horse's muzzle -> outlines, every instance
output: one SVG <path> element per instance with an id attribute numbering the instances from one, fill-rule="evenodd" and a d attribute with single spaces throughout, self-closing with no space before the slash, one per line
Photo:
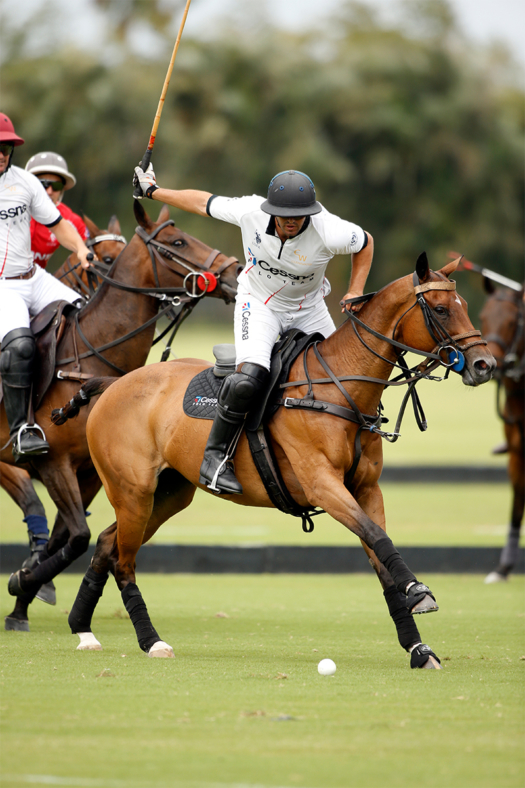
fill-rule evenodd
<path id="1" fill-rule="evenodd" d="M 490 352 L 486 350 L 483 356 L 478 358 L 474 361 L 466 364 L 462 374 L 462 380 L 465 385 L 470 386 L 478 386 L 490 381 L 496 369 L 497 363 L 495 359 Z"/>

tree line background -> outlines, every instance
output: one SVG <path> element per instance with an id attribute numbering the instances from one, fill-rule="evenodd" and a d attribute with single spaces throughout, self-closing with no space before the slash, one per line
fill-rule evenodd
<path id="1" fill-rule="evenodd" d="M 267 23 L 254 28 L 241 9 L 204 40 L 183 35 L 152 158 L 160 185 L 175 188 L 198 188 L 225 195 L 265 194 L 271 176 L 282 169 L 297 168 L 313 177 L 319 199 L 330 211 L 359 224 L 375 236 L 376 250 L 369 291 L 411 271 L 419 253 L 426 249 L 433 268 L 441 268 L 452 248 L 478 263 L 523 281 L 524 199 L 523 166 L 524 92 L 509 54 L 500 49 L 479 49 L 462 36 L 446 0 L 410 0 L 396 22 L 385 24 L 365 5 L 349 2 L 326 26 L 298 33 L 286 32 Z M 4 30 L 1 105 L 27 143 L 14 154 L 20 167 L 37 151 L 52 150 L 62 153 L 79 182 L 64 200 L 79 213 L 85 212 L 102 228 L 115 212 L 129 240 L 134 230 L 131 176 L 146 147 L 174 39 L 172 22 L 180 23 L 182 4 L 169 12 L 158 0 L 93 0 L 107 21 L 107 46 L 89 53 L 66 45 L 55 32 L 49 51 L 35 57 L 31 50 L 31 31 L 50 20 L 36 18 L 22 31 Z M 172 211 L 179 227 L 227 253 L 242 256 L 239 229 L 219 222 Z M 346 292 L 351 260 L 333 260 L 327 272 L 334 288 L 329 306 L 335 317 L 339 298 Z M 470 273 L 457 276 L 475 322 L 483 299 L 481 283 Z M 130 29 L 139 22 L 151 34 L 152 50 L 139 56 L 131 42 Z M 156 218 L 160 206 L 149 202 L 144 206 Z M 64 258 L 57 252 L 50 265 L 52 271 Z M 214 318 L 230 314 L 207 306 Z"/>

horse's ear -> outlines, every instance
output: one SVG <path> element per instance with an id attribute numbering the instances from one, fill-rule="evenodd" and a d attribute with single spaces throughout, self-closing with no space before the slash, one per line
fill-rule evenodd
<path id="1" fill-rule="evenodd" d="M 495 292 L 496 288 L 492 280 L 487 277 L 483 276 L 483 285 L 484 289 L 487 294 L 491 295 Z"/>
<path id="2" fill-rule="evenodd" d="M 456 259 L 445 265 L 439 272 L 440 273 L 448 278 L 451 274 L 455 272 L 462 258 L 462 255 Z"/>
<path id="3" fill-rule="evenodd" d="M 103 234 L 101 230 L 95 224 L 86 214 L 83 214 L 84 223 L 85 223 L 89 231 L 91 239 L 99 235 Z"/>
<path id="4" fill-rule="evenodd" d="M 109 221 L 108 225 L 108 229 L 110 233 L 118 235 L 122 235 L 120 223 L 116 215 L 112 215 Z"/>
<path id="5" fill-rule="evenodd" d="M 133 208 L 135 217 L 140 226 L 144 229 L 148 231 L 152 224 L 152 222 L 145 210 L 140 200 L 134 200 Z"/>
<path id="6" fill-rule="evenodd" d="M 416 263 L 416 272 L 420 282 L 424 282 L 429 276 L 429 265 L 427 256 L 426 252 L 422 252 L 419 256 Z"/>
<path id="7" fill-rule="evenodd" d="M 162 223 L 168 220 L 169 220 L 170 216 L 169 211 L 169 207 L 165 204 L 163 204 L 157 220 L 158 223 Z"/>

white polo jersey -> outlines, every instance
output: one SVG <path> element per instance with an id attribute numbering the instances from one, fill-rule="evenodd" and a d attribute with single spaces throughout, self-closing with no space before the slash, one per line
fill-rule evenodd
<path id="1" fill-rule="evenodd" d="M 0 175 L 0 278 L 16 276 L 26 273 L 33 266 L 33 254 L 31 250 L 30 221 L 32 216 L 37 221 L 49 227 L 56 225 L 62 218 L 60 213 L 36 177 L 17 166 L 11 166 L 6 172 Z"/>
<path id="2" fill-rule="evenodd" d="M 246 265 L 238 278 L 239 287 L 246 293 L 253 294 L 275 312 L 295 312 L 320 300 L 329 292 L 329 284 L 325 277 L 326 266 L 334 255 L 357 253 L 365 246 L 366 235 L 361 227 L 331 214 L 323 207 L 321 212 L 307 218 L 300 233 L 294 237 L 282 242 L 275 230 L 275 218 L 260 209 L 265 198 L 255 195 L 238 198 L 230 198 L 214 195 L 208 202 L 207 211 L 210 216 L 236 225 L 241 229 Z"/>

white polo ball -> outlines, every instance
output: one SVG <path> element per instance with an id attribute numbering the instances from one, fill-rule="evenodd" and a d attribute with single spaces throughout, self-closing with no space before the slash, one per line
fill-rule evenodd
<path id="1" fill-rule="evenodd" d="M 336 670 L 336 665 L 334 661 L 328 658 L 320 661 L 318 665 L 318 671 L 320 675 L 326 676 L 330 676 L 335 674 Z"/>

